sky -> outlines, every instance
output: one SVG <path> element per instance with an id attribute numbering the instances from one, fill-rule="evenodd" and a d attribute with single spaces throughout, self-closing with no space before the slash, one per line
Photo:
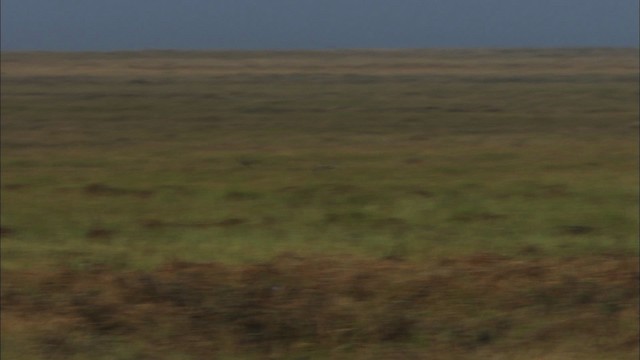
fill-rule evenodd
<path id="1" fill-rule="evenodd" d="M 354 48 L 421 48 L 604 47 L 639 47 L 639 0 L 108 0 L 1 0 L 1 50 L 6 51 L 25 50 L 68 51 L 102 51 L 156 49 L 198 50 L 211 49 L 331 49 Z"/>

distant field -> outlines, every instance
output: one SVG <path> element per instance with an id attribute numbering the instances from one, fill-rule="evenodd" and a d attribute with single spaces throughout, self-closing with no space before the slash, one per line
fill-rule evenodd
<path id="1" fill-rule="evenodd" d="M 464 50 L 260 52 L 3 53 L 1 118 L 2 352 L 9 357 L 38 358 L 58 351 L 61 358 L 86 358 L 95 344 L 101 346 L 94 359 L 160 358 L 179 359 L 270 355 L 274 358 L 469 358 L 499 359 L 637 357 L 639 196 L 639 61 L 637 49 Z M 279 287 L 281 282 L 299 290 L 299 301 L 250 292 Z M 148 310 L 174 325 L 154 331 L 144 316 Z M 129 320 L 108 330 L 96 311 Z M 72 330 L 73 339 L 53 339 L 54 323 Z M 135 274 L 154 280 L 156 290 L 144 294 Z M 186 277 L 177 280 L 161 270 L 182 264 Z M 311 290 L 329 294 L 326 303 L 311 306 Z M 173 292 L 198 294 L 194 304 L 172 298 Z M 190 322 L 196 309 L 204 321 L 221 325 L 196 327 Z M 303 326 L 298 311 L 311 314 L 317 306 L 319 317 Z M 253 300 L 260 302 L 232 312 L 227 303 Z M 440 293 L 433 302 L 419 291 L 419 283 Z M 212 308 L 252 320 L 233 322 Z M 365 284 L 364 297 L 349 289 L 352 282 Z M 29 315 L 56 308 L 41 322 Z M 590 332 L 588 328 L 607 323 L 607 333 Z M 282 324 L 264 314 L 275 314 L 296 324 Z M 339 325 L 334 322 L 350 312 L 358 316 Z M 400 312 L 398 300 L 418 304 Z M 199 278 L 220 279 L 221 289 Z M 216 262 L 220 271 L 197 264 Z M 183 282 L 178 290 L 168 288 L 171 282 Z M 478 303 L 459 305 L 471 296 Z M 397 327 L 390 335 L 379 329 Z M 152 346 L 162 341 L 168 349 Z"/>

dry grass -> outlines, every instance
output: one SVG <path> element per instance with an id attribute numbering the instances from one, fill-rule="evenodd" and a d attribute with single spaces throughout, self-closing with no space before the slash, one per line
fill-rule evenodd
<path id="1" fill-rule="evenodd" d="M 327 359 L 635 359 L 638 355 L 638 55 L 635 49 L 455 50 L 286 52 L 2 53 L 2 227 L 2 357 L 12 359 L 234 359 L 238 358 Z"/>
<path id="2" fill-rule="evenodd" d="M 237 52 L 186 52 L 160 51 L 68 54 L 60 53 L 13 53 L 3 54 L 3 74 L 10 76 L 55 76 L 122 77 L 135 76 L 143 78 L 190 77 L 234 75 L 238 76 L 307 74 L 380 76 L 385 75 L 429 75 L 453 77 L 475 75 L 513 77 L 515 73 L 519 76 L 566 76 L 579 75 L 624 76 L 637 71 L 637 65 L 628 59 L 636 55 L 636 49 L 559 49 L 552 50 L 358 50 L 279 52 L 253 51 Z"/>
<path id="3" fill-rule="evenodd" d="M 589 257 L 554 259 L 534 256 L 511 258 L 486 253 L 419 264 L 394 260 L 369 260 L 345 256 L 338 258 L 304 257 L 289 253 L 265 263 L 242 266 L 215 264 L 172 263 L 151 272 L 113 270 L 103 265 L 89 264 L 83 269 L 65 268 L 46 273 L 18 271 L 4 273 L 2 287 L 2 314 L 8 328 L 16 325 L 32 334 L 28 344 L 32 351 L 59 354 L 59 358 L 82 355 L 87 341 L 112 341 L 116 338 L 150 346 L 138 350 L 139 357 L 160 358 L 167 351 L 187 354 L 196 358 L 211 358 L 221 354 L 265 355 L 280 358 L 328 353 L 340 357 L 366 353 L 370 348 L 386 344 L 385 356 L 374 356 L 370 358 L 396 358 L 404 353 L 420 359 L 439 354 L 444 359 L 477 353 L 494 356 L 516 348 L 519 354 L 566 346 L 582 338 L 589 342 L 567 354 L 552 351 L 541 358 L 564 355 L 611 354 L 630 359 L 637 355 L 638 279 L 637 257 Z"/>

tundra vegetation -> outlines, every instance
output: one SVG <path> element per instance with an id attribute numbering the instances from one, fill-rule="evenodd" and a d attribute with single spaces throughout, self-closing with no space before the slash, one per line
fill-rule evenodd
<path id="1" fill-rule="evenodd" d="M 2 357 L 9 359 L 533 359 L 636 359 L 638 355 L 638 180 L 638 49 L 323 51 L 313 52 L 220 52 L 2 53 L 1 161 Z"/>

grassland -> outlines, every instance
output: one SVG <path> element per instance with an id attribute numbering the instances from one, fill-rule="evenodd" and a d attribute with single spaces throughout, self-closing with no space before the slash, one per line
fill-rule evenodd
<path id="1" fill-rule="evenodd" d="M 2 53 L 1 163 L 2 167 L 2 356 L 29 358 L 158 358 L 177 359 L 270 357 L 275 358 L 536 358 L 636 358 L 638 334 L 638 55 L 635 49 L 552 49 L 546 50 L 428 50 L 400 51 L 261 52 Z M 61 326 L 70 335 L 59 336 Z"/>

